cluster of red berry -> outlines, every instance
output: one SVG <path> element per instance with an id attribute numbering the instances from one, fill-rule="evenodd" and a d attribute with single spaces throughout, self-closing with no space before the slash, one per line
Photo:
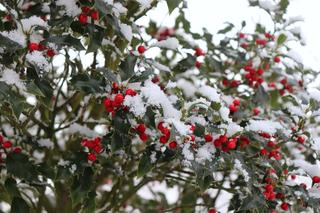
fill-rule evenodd
<path id="1" fill-rule="evenodd" d="M 169 141 L 170 137 L 170 130 L 169 128 L 165 126 L 164 122 L 159 122 L 157 126 L 157 129 L 163 134 L 159 139 L 159 140 L 161 144 L 165 144 Z M 177 146 L 178 145 L 176 141 L 171 141 L 169 144 L 169 148 L 171 149 L 175 149 Z"/>
<path id="2" fill-rule="evenodd" d="M 6 150 L 10 150 L 14 153 L 20 153 L 22 150 L 22 148 L 18 146 L 14 147 L 13 148 L 13 144 L 10 140 L 6 140 L 3 135 L 0 134 L 0 151 L 1 149 Z M 0 163 L 2 163 L 4 159 L 3 158 L 1 150 L 0 152 Z M 6 154 L 6 151 L 5 152 Z"/>
<path id="3" fill-rule="evenodd" d="M 276 171 L 273 169 L 268 169 L 266 173 L 267 173 L 267 175 L 264 179 L 265 184 L 263 194 L 266 200 L 271 201 L 278 199 L 282 201 L 280 205 L 280 208 L 285 211 L 289 209 L 289 204 L 283 200 L 285 200 L 285 194 L 282 192 L 280 191 L 279 193 L 280 188 L 279 187 L 276 194 L 276 192 L 274 187 L 276 186 L 276 176 L 277 178 Z M 285 170 L 282 174 L 287 175 L 289 171 Z M 272 208 L 271 212 L 275 212 L 274 208 L 273 210 Z"/>
<path id="4" fill-rule="evenodd" d="M 229 109 L 231 113 L 234 113 L 238 111 L 238 107 L 240 106 L 240 100 L 238 99 L 236 99 L 234 100 L 233 101 L 229 106 Z"/>
<path id="5" fill-rule="evenodd" d="M 194 53 L 196 57 L 204 56 L 205 55 L 204 51 L 199 47 L 197 47 L 194 49 L 195 53 Z M 195 66 L 199 69 L 201 67 L 202 63 L 201 62 L 197 60 L 195 63 Z"/>
<path id="6" fill-rule="evenodd" d="M 92 20 L 97 20 L 99 19 L 99 15 L 98 11 L 87 6 L 82 6 L 84 7 L 81 7 L 82 12 L 79 16 L 78 19 L 81 24 L 86 24 L 88 21 L 88 16 L 90 16 Z"/>
<path id="7" fill-rule="evenodd" d="M 228 138 L 226 135 L 221 135 L 221 136 L 213 141 L 213 143 L 216 148 L 220 149 L 225 152 L 236 149 L 238 141 L 238 137 L 233 137 L 229 139 Z"/>
<path id="8" fill-rule="evenodd" d="M 268 133 L 260 133 L 260 136 L 265 137 L 263 138 L 269 139 L 267 143 L 267 148 L 263 148 L 260 150 L 260 154 L 263 156 L 267 156 L 267 154 L 269 159 L 275 158 L 273 159 L 277 160 L 280 160 L 282 157 L 280 153 L 281 147 L 275 142 L 275 138 L 270 136 Z"/>
<path id="9" fill-rule="evenodd" d="M 134 130 L 138 133 L 140 139 L 144 142 L 146 142 L 148 140 L 149 136 L 145 133 L 146 131 L 146 126 L 143 124 L 138 124 L 135 128 Z"/>
<path id="10" fill-rule="evenodd" d="M 51 57 L 55 56 L 56 54 L 55 50 L 54 50 L 51 48 L 49 48 L 42 44 L 33 42 L 31 42 L 28 44 L 28 48 L 30 52 L 37 51 L 46 51 L 46 56 Z"/>
<path id="11" fill-rule="evenodd" d="M 107 112 L 112 113 L 114 114 L 117 110 L 121 109 L 126 95 L 133 96 L 137 95 L 137 93 L 135 90 L 131 89 L 127 89 L 124 94 L 120 92 L 119 94 L 119 88 L 118 84 L 114 82 L 112 85 L 111 95 L 112 93 L 113 95 L 109 98 L 105 98 L 104 101 L 104 105 L 105 107 Z"/>
<path id="12" fill-rule="evenodd" d="M 165 40 L 169 37 L 172 36 L 172 35 L 175 31 L 175 29 L 171 28 L 163 28 L 165 29 L 161 29 L 155 34 L 155 38 L 159 41 Z"/>
<path id="13" fill-rule="evenodd" d="M 88 155 L 87 153 L 87 158 L 88 160 L 93 162 L 97 160 L 97 154 L 99 154 L 103 152 L 103 147 L 101 142 L 102 142 L 100 137 L 96 137 L 96 138 L 89 140 L 91 139 L 84 139 L 81 141 L 81 145 L 84 147 L 88 148 L 89 150 Z"/>

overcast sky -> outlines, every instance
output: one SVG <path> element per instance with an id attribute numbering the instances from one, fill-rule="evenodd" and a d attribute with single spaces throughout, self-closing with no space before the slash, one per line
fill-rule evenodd
<path id="1" fill-rule="evenodd" d="M 187 17 L 191 22 L 193 32 L 199 32 L 204 27 L 213 33 L 222 28 L 224 22 L 231 22 L 240 27 L 242 20 L 246 20 L 247 26 L 249 30 L 258 22 L 270 27 L 271 22 L 265 12 L 257 8 L 248 7 L 248 3 L 247 0 L 187 0 L 188 8 L 186 13 Z M 305 65 L 314 69 L 320 70 L 320 57 L 318 53 L 320 49 L 320 32 L 319 27 L 320 15 L 319 11 L 320 7 L 320 0 L 290 0 L 290 4 L 288 10 L 288 16 L 301 16 L 306 20 L 300 24 L 300 25 L 305 36 L 307 45 L 302 48 L 296 48 L 296 51 L 299 52 Z M 149 17 L 144 19 L 150 18 L 160 23 L 164 26 L 173 26 L 173 17 L 177 16 L 178 11 L 174 11 L 170 18 L 168 14 L 165 2 L 161 2 L 159 6 L 148 14 Z"/>

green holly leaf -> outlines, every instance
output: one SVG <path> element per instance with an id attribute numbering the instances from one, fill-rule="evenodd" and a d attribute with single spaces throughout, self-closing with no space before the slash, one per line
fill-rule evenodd
<path id="1" fill-rule="evenodd" d="M 14 197 L 11 204 L 11 213 L 29 213 L 29 207 L 25 200 L 20 197 Z"/>
<path id="2" fill-rule="evenodd" d="M 168 7 L 169 13 L 172 13 L 175 8 L 177 8 L 182 1 L 183 0 L 167 0 L 166 2 Z"/>
<path id="3" fill-rule="evenodd" d="M 151 161 L 148 155 L 144 154 L 141 158 L 139 162 L 138 170 L 137 173 L 138 177 L 141 177 L 145 175 L 150 171 L 151 171 L 152 167 L 153 167 L 151 163 Z"/>

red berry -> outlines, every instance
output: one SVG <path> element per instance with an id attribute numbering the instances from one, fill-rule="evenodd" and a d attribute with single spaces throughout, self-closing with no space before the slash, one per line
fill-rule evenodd
<path id="1" fill-rule="evenodd" d="M 193 50 L 195 50 L 195 55 L 199 57 L 200 56 L 206 55 L 205 54 L 201 48 L 197 47 Z"/>
<path id="2" fill-rule="evenodd" d="M 238 110 L 236 106 L 234 104 L 230 104 L 229 107 L 230 112 L 234 113 L 235 112 Z"/>
<path id="3" fill-rule="evenodd" d="M 224 79 L 223 78 L 222 83 L 224 86 L 228 86 L 229 84 L 229 80 L 228 79 Z"/>
<path id="4" fill-rule="evenodd" d="M 213 139 L 212 135 L 208 134 L 207 133 L 204 137 L 205 141 L 207 142 L 211 142 Z"/>
<path id="5" fill-rule="evenodd" d="M 241 43 L 240 46 L 245 49 L 247 49 L 249 46 L 249 44 L 247 43 Z"/>
<path id="6" fill-rule="evenodd" d="M 163 124 L 165 123 L 163 122 L 159 122 L 157 126 L 157 127 L 160 131 L 165 128 Z"/>
<path id="7" fill-rule="evenodd" d="M 216 209 L 214 208 L 210 208 L 208 212 L 209 213 L 216 213 Z"/>
<path id="8" fill-rule="evenodd" d="M 103 150 L 102 146 L 100 144 L 95 146 L 94 145 L 93 149 L 96 153 L 100 154 Z"/>
<path id="9" fill-rule="evenodd" d="M 140 133 L 144 133 L 146 130 L 146 126 L 143 124 L 139 124 L 136 128 L 136 130 Z"/>
<path id="10" fill-rule="evenodd" d="M 21 147 L 15 147 L 13 150 L 14 153 L 21 153 L 22 149 Z"/>
<path id="11" fill-rule="evenodd" d="M 119 87 L 117 83 L 115 82 L 113 82 L 112 85 L 112 90 L 117 91 L 118 91 Z"/>
<path id="12" fill-rule="evenodd" d="M 227 146 L 227 148 L 231 150 L 236 148 L 236 140 L 232 139 L 233 140 L 228 141 Z"/>
<path id="13" fill-rule="evenodd" d="M 83 13 L 81 13 L 78 18 L 80 23 L 85 24 L 87 23 L 87 15 Z"/>
<path id="14" fill-rule="evenodd" d="M 258 108 L 254 108 L 253 110 L 253 114 L 256 115 L 256 116 L 260 114 L 260 109 Z"/>
<path id="15" fill-rule="evenodd" d="M 86 14 L 88 14 L 90 11 L 90 7 L 86 6 L 82 6 L 84 7 L 81 7 L 82 12 Z"/>
<path id="16" fill-rule="evenodd" d="M 312 177 L 313 184 L 314 183 L 320 183 L 320 176 L 316 176 Z"/>
<path id="17" fill-rule="evenodd" d="M 201 67 L 202 63 L 198 61 L 195 62 L 195 67 L 197 67 L 199 69 Z"/>
<path id="18" fill-rule="evenodd" d="M 131 89 L 127 89 L 125 93 L 127 94 L 125 95 L 133 96 L 137 95 L 137 92 L 135 90 Z"/>
<path id="19" fill-rule="evenodd" d="M 240 85 L 240 81 L 236 80 L 232 80 L 230 84 L 231 87 L 236 87 Z"/>
<path id="20" fill-rule="evenodd" d="M 256 39 L 256 44 L 259 45 L 265 46 L 267 43 L 267 41 L 263 39 Z"/>
<path id="21" fill-rule="evenodd" d="M 270 192 L 273 191 L 273 186 L 271 184 L 267 184 L 265 187 L 266 192 Z"/>
<path id="22" fill-rule="evenodd" d="M 277 57 L 274 57 L 274 61 L 275 63 L 279 63 L 281 60 L 279 56 L 275 56 Z"/>
<path id="23" fill-rule="evenodd" d="M 107 97 L 104 101 L 104 105 L 107 109 L 108 108 L 112 107 L 112 100 L 111 100 L 108 98 Z"/>
<path id="24" fill-rule="evenodd" d="M 263 156 L 268 154 L 268 151 L 264 148 L 260 150 L 260 154 L 263 155 Z"/>
<path id="25" fill-rule="evenodd" d="M 52 49 L 48 49 L 46 53 L 48 57 L 52 57 L 55 56 L 55 51 Z"/>
<path id="26" fill-rule="evenodd" d="M 289 204 L 285 202 L 283 202 L 280 207 L 281 207 L 282 210 L 287 211 L 289 208 Z"/>
<path id="27" fill-rule="evenodd" d="M 239 38 L 245 38 L 245 34 L 243 33 L 239 33 Z"/>
<path id="28" fill-rule="evenodd" d="M 222 145 L 222 141 L 219 139 L 215 139 L 214 141 L 214 145 L 216 148 L 220 148 Z"/>
<path id="29" fill-rule="evenodd" d="M 37 43 L 32 43 L 34 42 L 30 43 L 29 43 L 28 47 L 29 51 L 32 51 L 39 50 L 39 44 Z"/>
<path id="30" fill-rule="evenodd" d="M 265 71 L 261 68 L 260 67 L 257 71 L 258 76 L 259 75 L 262 75 L 264 72 Z"/>
<path id="31" fill-rule="evenodd" d="M 10 141 L 5 141 L 4 143 L 3 141 L 2 147 L 5 149 L 11 148 L 12 146 L 12 142 Z"/>
<path id="32" fill-rule="evenodd" d="M 97 158 L 95 153 L 88 153 L 87 158 L 88 160 L 94 162 L 92 161 L 96 161 Z"/>
<path id="33" fill-rule="evenodd" d="M 93 11 L 90 16 L 92 16 L 90 17 L 94 20 L 98 20 L 99 19 L 99 15 L 98 11 Z"/>
<path id="34" fill-rule="evenodd" d="M 169 148 L 172 149 L 178 148 L 177 147 L 177 142 L 175 141 L 171 141 L 169 144 Z"/>
<path id="35" fill-rule="evenodd" d="M 276 144 L 272 141 L 268 141 L 267 146 L 270 147 L 274 147 Z"/>
<path id="36" fill-rule="evenodd" d="M 140 45 L 140 47 L 139 45 L 137 49 L 140 54 L 143 54 L 146 50 L 146 48 L 142 45 Z"/>
<path id="37" fill-rule="evenodd" d="M 162 144 L 166 144 L 168 140 L 169 139 L 165 136 L 161 136 L 159 139 L 160 143 Z"/>
<path id="38" fill-rule="evenodd" d="M 120 93 L 118 94 L 114 97 L 114 102 L 116 106 L 120 106 L 123 102 L 124 101 L 124 97 L 123 94 Z"/>
<path id="39" fill-rule="evenodd" d="M 233 102 L 233 103 L 235 106 L 239 106 L 240 104 L 240 100 L 239 99 L 235 99 Z"/>
<path id="40" fill-rule="evenodd" d="M 139 135 L 140 139 L 144 142 L 146 142 L 148 139 L 149 138 L 147 134 L 143 133 L 142 133 L 140 134 Z"/>
<path id="41" fill-rule="evenodd" d="M 302 144 L 306 141 L 305 140 L 304 136 L 301 136 L 301 135 L 297 137 L 297 141 Z"/>

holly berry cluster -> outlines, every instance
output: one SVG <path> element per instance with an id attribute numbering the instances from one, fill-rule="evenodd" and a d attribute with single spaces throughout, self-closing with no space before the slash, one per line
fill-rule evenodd
<path id="1" fill-rule="evenodd" d="M 30 42 L 28 45 L 28 49 L 30 52 L 37 51 L 45 51 L 45 55 L 51 58 L 52 57 L 56 55 L 56 54 L 55 50 L 44 45 L 40 43 Z"/>
<path id="2" fill-rule="evenodd" d="M 96 10 L 87 6 L 82 6 L 81 8 L 82 12 L 79 16 L 78 19 L 81 24 L 85 24 L 88 23 L 88 17 L 91 17 L 92 20 L 98 20 L 99 18 L 99 12 Z"/>
<path id="3" fill-rule="evenodd" d="M 137 95 L 137 92 L 135 90 L 131 89 L 127 89 L 124 93 L 124 94 L 120 92 L 118 84 L 114 82 L 112 85 L 111 93 L 109 97 L 105 98 L 103 103 L 107 112 L 114 114 L 117 110 L 122 109 L 123 109 L 123 104 L 125 97 L 125 96 L 130 95 L 128 96 L 133 96 Z"/>
<path id="4" fill-rule="evenodd" d="M 14 147 L 13 148 L 13 143 L 9 140 L 5 139 L 5 137 L 4 136 L 0 134 L 0 163 L 4 162 L 6 155 L 6 153 L 11 152 L 16 153 L 20 153 L 22 150 L 22 148 L 18 146 Z"/>
<path id="5" fill-rule="evenodd" d="M 93 139 L 88 139 L 86 138 L 81 141 L 81 145 L 86 148 L 87 148 L 89 152 L 87 154 L 87 160 L 93 162 L 97 160 L 97 154 L 101 154 L 102 153 L 104 149 L 102 143 L 102 141 L 100 137 L 97 137 Z"/>

